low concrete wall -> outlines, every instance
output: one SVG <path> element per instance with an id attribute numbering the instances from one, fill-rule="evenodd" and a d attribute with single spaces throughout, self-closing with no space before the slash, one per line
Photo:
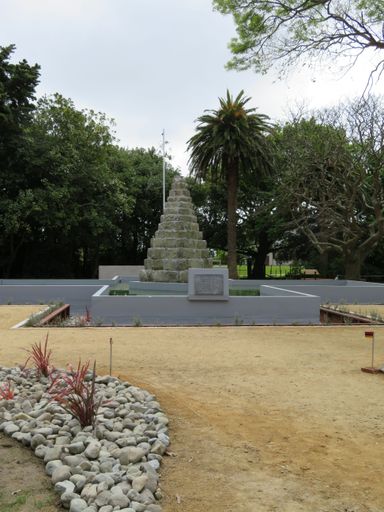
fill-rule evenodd
<path id="1" fill-rule="evenodd" d="M 346 281 L 341 287 L 339 284 L 325 285 L 319 280 L 318 284 L 299 284 L 291 285 L 280 282 L 279 289 L 281 290 L 294 291 L 319 296 L 322 304 L 328 303 L 371 304 L 380 304 L 384 303 L 384 285 L 377 283 L 367 283 L 356 281 Z M 281 291 L 274 291 L 273 287 L 266 293 L 266 286 L 262 286 L 263 294 L 274 295 L 280 295 Z"/>
<path id="2" fill-rule="evenodd" d="M 152 282 L 141 282 L 130 277 L 118 276 L 118 281 L 129 283 L 129 289 L 134 293 L 158 294 L 162 292 L 176 294 L 182 294 L 186 295 L 188 291 L 188 283 L 174 283 Z M 246 290 L 253 289 L 259 289 L 261 285 L 277 286 L 283 288 L 290 286 L 297 285 L 304 282 L 300 280 L 237 280 L 229 279 L 228 281 L 230 289 L 242 289 Z M 338 286 L 346 285 L 347 281 L 323 280 L 322 279 L 321 284 L 330 284 Z M 309 280 L 305 283 L 316 285 L 319 281 L 313 280 Z"/>
<path id="3" fill-rule="evenodd" d="M 229 280 L 229 288 L 260 288 L 261 297 L 229 297 L 228 301 L 190 301 L 187 297 L 187 284 L 147 283 L 133 282 L 135 278 L 120 277 L 112 280 L 0 280 L 0 304 L 44 304 L 52 302 L 62 302 L 71 304 L 71 314 L 83 314 L 86 307 L 90 308 L 94 321 L 102 321 L 124 325 L 134 324 L 137 318 L 144 324 L 153 325 L 202 325 L 243 323 L 248 324 L 297 324 L 319 323 L 319 311 L 320 303 L 342 303 L 379 304 L 384 302 L 384 285 L 379 283 L 366 283 L 357 281 L 317 280 L 300 281 L 294 280 L 255 280 L 251 281 Z M 109 296 L 109 286 L 120 281 L 128 281 L 132 289 L 147 295 L 127 296 Z M 165 291 L 173 295 L 158 295 Z"/>
<path id="4" fill-rule="evenodd" d="M 125 325 L 134 325 L 138 323 L 145 325 L 235 325 L 292 324 L 319 324 L 320 301 L 318 297 L 290 293 L 289 296 L 273 297 L 230 297 L 228 301 L 191 301 L 185 296 L 108 296 L 103 294 L 107 290 L 101 290 L 92 297 L 92 314 L 94 321 L 108 324 Z"/>
<path id="5" fill-rule="evenodd" d="M 316 294 L 311 294 L 306 291 L 300 291 L 292 288 L 292 289 L 275 286 L 265 285 L 260 285 L 260 296 L 265 297 L 295 297 L 299 296 L 312 297 Z"/>
<path id="6" fill-rule="evenodd" d="M 97 285 L 101 286 L 105 284 L 109 284 L 114 280 L 108 279 L 103 280 L 97 279 L 0 279 L 0 286 L 5 285 Z"/>
<path id="7" fill-rule="evenodd" d="M 236 279 L 238 280 L 229 279 L 229 288 L 234 288 L 251 289 L 258 288 L 262 285 L 278 286 L 284 288 L 287 286 L 302 284 L 312 284 L 316 287 L 317 283 L 321 284 L 327 284 L 339 286 L 347 285 L 347 281 L 343 280 L 338 280 L 326 279 L 322 280 L 306 279 L 299 280 L 295 279 L 266 279 L 244 280 Z"/>
<path id="8" fill-rule="evenodd" d="M 91 309 L 92 295 L 100 289 L 100 284 L 81 285 L 61 284 L 18 284 L 16 285 L 0 285 L 0 304 L 46 304 L 56 302 L 61 302 L 70 304 L 71 310 L 71 314 L 84 314 L 86 307 Z"/>
<path id="9" fill-rule="evenodd" d="M 152 295 L 152 294 L 159 295 L 165 293 L 175 295 L 187 295 L 188 287 L 187 283 L 171 283 L 155 282 L 151 282 L 129 281 L 129 288 L 130 292 L 139 294 Z"/>
<path id="10" fill-rule="evenodd" d="M 119 265 L 121 266 L 116 265 L 112 266 L 112 265 L 106 266 L 108 265 L 99 265 L 99 279 L 110 279 L 116 276 L 126 276 L 138 278 L 140 270 L 144 269 L 144 265 Z"/>
<path id="11" fill-rule="evenodd" d="M 355 280 L 349 280 L 345 281 L 348 286 L 355 286 L 359 287 L 363 285 L 380 287 L 384 287 L 384 283 L 376 282 L 359 281 Z"/>

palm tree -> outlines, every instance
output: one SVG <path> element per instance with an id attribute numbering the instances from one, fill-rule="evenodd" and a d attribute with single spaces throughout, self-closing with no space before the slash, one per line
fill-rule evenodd
<path id="1" fill-rule="evenodd" d="M 220 106 L 219 110 L 211 110 L 197 119 L 198 124 L 196 129 L 197 133 L 188 140 L 188 150 L 190 150 L 190 173 L 195 175 L 196 179 L 220 179 L 225 181 L 227 186 L 227 243 L 229 278 L 237 278 L 237 240 L 236 236 L 237 214 L 237 194 L 240 175 L 243 174 L 246 179 L 257 179 L 268 171 L 269 163 L 266 135 L 271 129 L 268 116 L 256 113 L 256 108 L 244 108 L 250 99 L 241 91 L 234 100 L 228 89 L 226 98 L 219 98 Z"/>

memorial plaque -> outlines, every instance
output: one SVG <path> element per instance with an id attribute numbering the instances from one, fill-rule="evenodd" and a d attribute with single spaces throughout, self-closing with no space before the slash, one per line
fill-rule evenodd
<path id="1" fill-rule="evenodd" d="M 188 271 L 188 300 L 201 300 L 224 301 L 229 300 L 228 271 L 226 268 L 206 269 L 190 268 Z"/>
<path id="2" fill-rule="evenodd" d="M 222 275 L 209 274 L 205 275 L 195 275 L 194 277 L 195 281 L 194 286 L 195 291 L 195 295 L 224 295 L 224 279 Z"/>

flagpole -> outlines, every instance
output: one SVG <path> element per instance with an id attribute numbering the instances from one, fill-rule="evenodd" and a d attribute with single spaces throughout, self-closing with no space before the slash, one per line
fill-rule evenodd
<path id="1" fill-rule="evenodd" d="M 163 212 L 165 208 L 165 175 L 166 171 L 165 154 L 165 131 L 163 128 L 162 137 L 162 143 L 163 163 Z"/>

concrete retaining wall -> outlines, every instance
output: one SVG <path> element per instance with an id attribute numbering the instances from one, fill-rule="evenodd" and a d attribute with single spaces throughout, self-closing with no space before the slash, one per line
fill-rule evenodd
<path id="1" fill-rule="evenodd" d="M 291 293 L 280 297 L 230 297 L 228 301 L 190 301 L 186 296 L 108 296 L 103 294 L 106 290 L 100 290 L 92 298 L 92 314 L 94 321 L 108 324 L 125 325 L 134 325 L 138 323 L 145 325 L 235 325 L 243 324 L 248 325 L 279 324 L 319 324 L 320 299 L 317 297 Z"/>
<path id="2" fill-rule="evenodd" d="M 84 314 L 86 307 L 90 309 L 92 295 L 99 290 L 103 282 L 95 280 L 95 284 L 71 284 L 72 281 L 52 281 L 48 281 L 53 284 L 20 284 L 4 284 L 0 285 L 0 304 L 46 304 L 58 302 L 68 303 L 71 307 L 71 314 Z M 112 281 L 103 281 L 109 285 Z M 20 281 L 25 283 L 27 281 Z"/>
<path id="3" fill-rule="evenodd" d="M 131 277 L 125 277 L 119 276 L 117 280 L 129 283 L 129 288 L 132 293 L 145 293 L 149 295 L 154 294 L 159 294 L 163 292 L 175 294 L 182 294 L 186 295 L 188 291 L 188 284 L 184 283 L 173 283 L 151 282 L 140 282 Z M 259 289 L 261 285 L 277 286 L 283 288 L 295 285 L 304 281 L 296 280 L 237 280 L 229 279 L 228 281 L 230 289 L 242 289 L 246 290 L 253 289 Z M 322 284 L 328 283 L 333 285 L 342 286 L 346 284 L 346 281 L 322 280 Z M 313 283 L 314 287 L 318 281 L 307 280 L 308 284 Z"/>
<path id="4" fill-rule="evenodd" d="M 282 283 L 278 285 L 279 290 L 294 291 L 319 296 L 322 304 L 328 303 L 367 304 L 384 304 L 384 285 L 377 283 L 365 283 L 357 281 L 344 281 L 342 285 L 338 284 L 336 280 L 331 284 L 324 284 L 321 280 L 316 284 L 297 284 L 293 285 Z M 266 284 L 260 288 L 263 295 L 280 295 L 283 291 L 278 291 L 271 286 L 269 290 Z"/>
<path id="5" fill-rule="evenodd" d="M 188 283 L 171 283 L 155 282 L 151 282 L 129 281 L 129 290 L 133 293 L 150 295 L 154 294 L 158 295 L 166 293 L 174 295 L 187 295 L 188 289 Z"/>
<path id="6" fill-rule="evenodd" d="M 316 294 L 311 294 L 306 290 L 300 291 L 295 289 L 293 286 L 292 289 L 275 286 L 265 285 L 260 285 L 260 296 L 265 297 L 295 297 L 299 296 L 312 297 Z"/>
<path id="7" fill-rule="evenodd" d="M 104 279 L 106 280 L 98 279 L 0 279 L 0 285 L 45 285 L 97 285 L 101 286 L 105 284 L 109 284 L 114 281 L 111 279 Z"/>
<path id="8" fill-rule="evenodd" d="M 320 280 L 308 279 L 302 280 L 286 279 L 268 279 L 260 280 L 262 279 L 250 280 L 235 280 L 229 279 L 229 287 L 234 288 L 251 289 L 258 288 L 262 285 L 278 286 L 284 288 L 287 286 L 302 284 L 312 284 L 316 286 L 317 283 L 326 284 L 341 286 L 345 285 L 348 282 L 344 280 L 336 280 L 328 279 Z"/>
<path id="9" fill-rule="evenodd" d="M 320 303 L 342 303 L 379 304 L 384 302 L 384 285 L 379 283 L 365 283 L 357 281 L 311 280 L 304 281 L 286 280 L 251 281 L 229 280 L 229 288 L 260 288 L 261 297 L 229 297 L 229 301 L 191 301 L 187 299 L 187 284 L 146 283 L 132 282 L 132 277 L 113 280 L 0 280 L 0 304 L 45 304 L 53 302 L 62 302 L 71 304 L 71 314 L 83 314 L 88 306 L 94 320 L 121 325 L 131 325 L 138 321 L 147 325 L 193 325 L 234 324 L 238 323 L 251 324 L 300 324 L 319 323 L 319 311 Z M 116 282 L 128 280 L 132 289 L 136 286 L 139 293 L 144 293 L 149 285 L 152 289 L 153 297 L 150 291 L 145 295 L 131 296 L 109 296 L 109 286 Z M 165 291 L 173 295 L 158 295 Z"/>

